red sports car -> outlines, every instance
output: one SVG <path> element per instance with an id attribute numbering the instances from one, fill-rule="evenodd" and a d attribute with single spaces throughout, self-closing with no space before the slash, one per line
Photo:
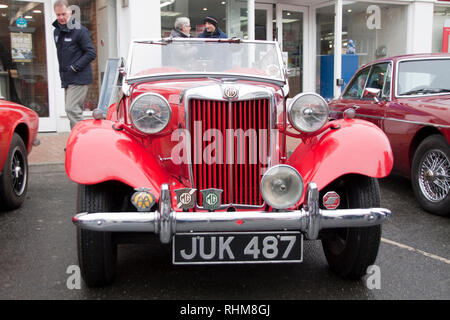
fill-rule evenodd
<path id="1" fill-rule="evenodd" d="M 302 261 L 303 238 L 310 240 L 321 239 L 330 269 L 343 278 L 360 278 L 376 259 L 381 235 L 381 224 L 391 216 L 390 210 L 380 208 L 379 190 L 376 178 L 384 177 L 390 173 L 393 161 L 389 141 L 381 130 L 369 122 L 355 119 L 330 121 L 327 102 L 315 93 L 303 93 L 296 96 L 288 107 L 289 88 L 280 48 L 276 42 L 248 41 L 236 39 L 173 39 L 133 40 L 126 68 L 111 67 L 112 73 L 106 72 L 102 90 L 100 108 L 94 112 L 95 120 L 81 121 L 72 131 L 67 144 L 66 171 L 70 179 L 79 184 L 78 209 L 73 221 L 78 229 L 78 253 L 82 276 L 89 286 L 107 285 L 114 279 L 118 243 L 154 240 L 157 233 L 162 244 L 173 243 L 173 264 L 297 263 Z M 288 158 L 286 147 L 287 135 L 303 141 Z M 115 94 L 117 86 L 118 69 L 122 78 L 119 94 Z"/>
<path id="2" fill-rule="evenodd" d="M 22 204 L 25 199 L 28 185 L 28 165 L 27 156 L 31 150 L 34 144 L 38 144 L 37 135 L 39 122 L 39 118 L 36 112 L 23 106 L 4 100 L 0 98 L 0 210 L 12 210 L 17 208 Z"/>
<path id="3" fill-rule="evenodd" d="M 411 178 L 413 190 L 418 201 L 425 210 L 438 215 L 450 215 L 450 209 L 450 54 L 423 54 L 419 55 L 404 55 L 378 60 L 361 67 L 355 74 L 343 92 L 340 98 L 330 103 L 330 115 L 334 118 L 341 118 L 345 115 L 354 114 L 358 118 L 370 121 L 380 127 L 389 138 L 394 155 L 394 167 L 393 171 Z"/>

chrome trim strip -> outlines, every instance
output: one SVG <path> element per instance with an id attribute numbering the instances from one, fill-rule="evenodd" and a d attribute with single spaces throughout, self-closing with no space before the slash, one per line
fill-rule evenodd
<path id="1" fill-rule="evenodd" d="M 429 123 L 425 123 L 412 121 L 399 119 L 393 118 L 385 118 L 376 116 L 366 115 L 356 113 L 355 117 L 361 118 L 365 118 L 378 120 L 391 121 L 405 123 L 424 126 L 429 126 L 437 128 L 450 129 L 450 125 L 444 125 Z M 334 111 L 334 113 L 340 114 L 344 115 L 344 112 L 340 111 Z"/>
<path id="2" fill-rule="evenodd" d="M 272 212 L 260 211 L 254 212 L 250 211 L 222 212 L 172 212 L 170 190 L 167 184 L 163 184 L 160 198 L 159 211 L 146 213 L 124 212 L 80 213 L 73 217 L 73 224 L 82 229 L 106 232 L 154 232 L 160 235 L 161 242 L 166 243 L 171 240 L 174 234 L 181 233 L 204 232 L 240 232 L 263 231 L 299 231 L 305 234 L 308 240 L 314 240 L 318 238 L 319 231 L 323 229 L 365 227 L 381 224 L 391 217 L 391 211 L 383 208 L 363 208 L 357 209 L 323 210 L 319 208 L 319 191 L 315 183 L 309 183 L 307 194 L 307 204 L 302 209 L 293 211 L 280 211 Z"/>

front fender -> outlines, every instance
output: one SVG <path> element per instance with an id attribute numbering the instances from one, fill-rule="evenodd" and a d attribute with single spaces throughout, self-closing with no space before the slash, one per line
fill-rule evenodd
<path id="1" fill-rule="evenodd" d="M 385 177 L 391 172 L 393 165 L 393 156 L 389 140 L 382 130 L 373 124 L 363 120 L 351 119 L 333 121 L 341 128 L 326 132 L 324 135 L 313 138 L 299 145 L 288 160 L 287 163 L 298 170 L 302 176 L 306 186 L 310 182 L 315 182 L 320 190 L 336 179 L 347 174 L 359 174 L 377 178 Z"/>
<path id="2" fill-rule="evenodd" d="M 175 189 L 184 187 L 175 179 L 167 174 L 161 167 L 158 160 L 135 138 L 124 130 L 118 131 L 113 128 L 113 122 L 106 120 L 88 120 L 77 123 L 67 141 L 65 166 L 68 177 L 76 183 L 89 185 L 101 183 L 107 181 L 119 181 L 133 188 L 138 188 L 142 187 L 149 188 L 152 194 L 158 198 L 162 183 L 169 183 Z"/>

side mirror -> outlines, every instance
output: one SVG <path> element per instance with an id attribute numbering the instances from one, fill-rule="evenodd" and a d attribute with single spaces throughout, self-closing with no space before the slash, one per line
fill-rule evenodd
<path id="1" fill-rule="evenodd" d="M 372 98 L 377 102 L 375 103 L 379 103 L 380 100 L 378 98 L 381 92 L 381 89 L 375 88 L 366 88 L 364 91 L 364 97 Z"/>

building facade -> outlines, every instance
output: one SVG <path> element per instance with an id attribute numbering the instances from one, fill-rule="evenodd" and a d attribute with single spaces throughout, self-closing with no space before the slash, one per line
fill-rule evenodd
<path id="1" fill-rule="evenodd" d="M 177 17 L 186 16 L 191 20 L 191 36 L 196 37 L 203 29 L 203 19 L 210 14 L 218 20 L 220 28 L 230 37 L 263 40 L 277 40 L 282 47 L 288 70 L 291 95 L 304 91 L 317 92 L 327 98 L 336 97 L 358 66 L 382 57 L 408 53 L 450 52 L 450 0 L 391 0 L 354 1 L 334 0 L 330 1 L 304 0 L 92 0 L 69 0 L 74 14 L 89 31 L 97 51 L 97 58 L 92 64 L 94 80 L 85 103 L 85 114 L 88 118 L 97 104 L 107 59 L 111 57 L 127 57 L 130 39 L 139 38 L 156 38 L 169 36 Z M 56 18 L 53 9 L 53 0 L 0 0 L 0 94 L 6 98 L 28 106 L 40 114 L 40 132 L 61 132 L 71 130 L 64 109 L 64 93 L 60 83 L 52 23 Z"/>

